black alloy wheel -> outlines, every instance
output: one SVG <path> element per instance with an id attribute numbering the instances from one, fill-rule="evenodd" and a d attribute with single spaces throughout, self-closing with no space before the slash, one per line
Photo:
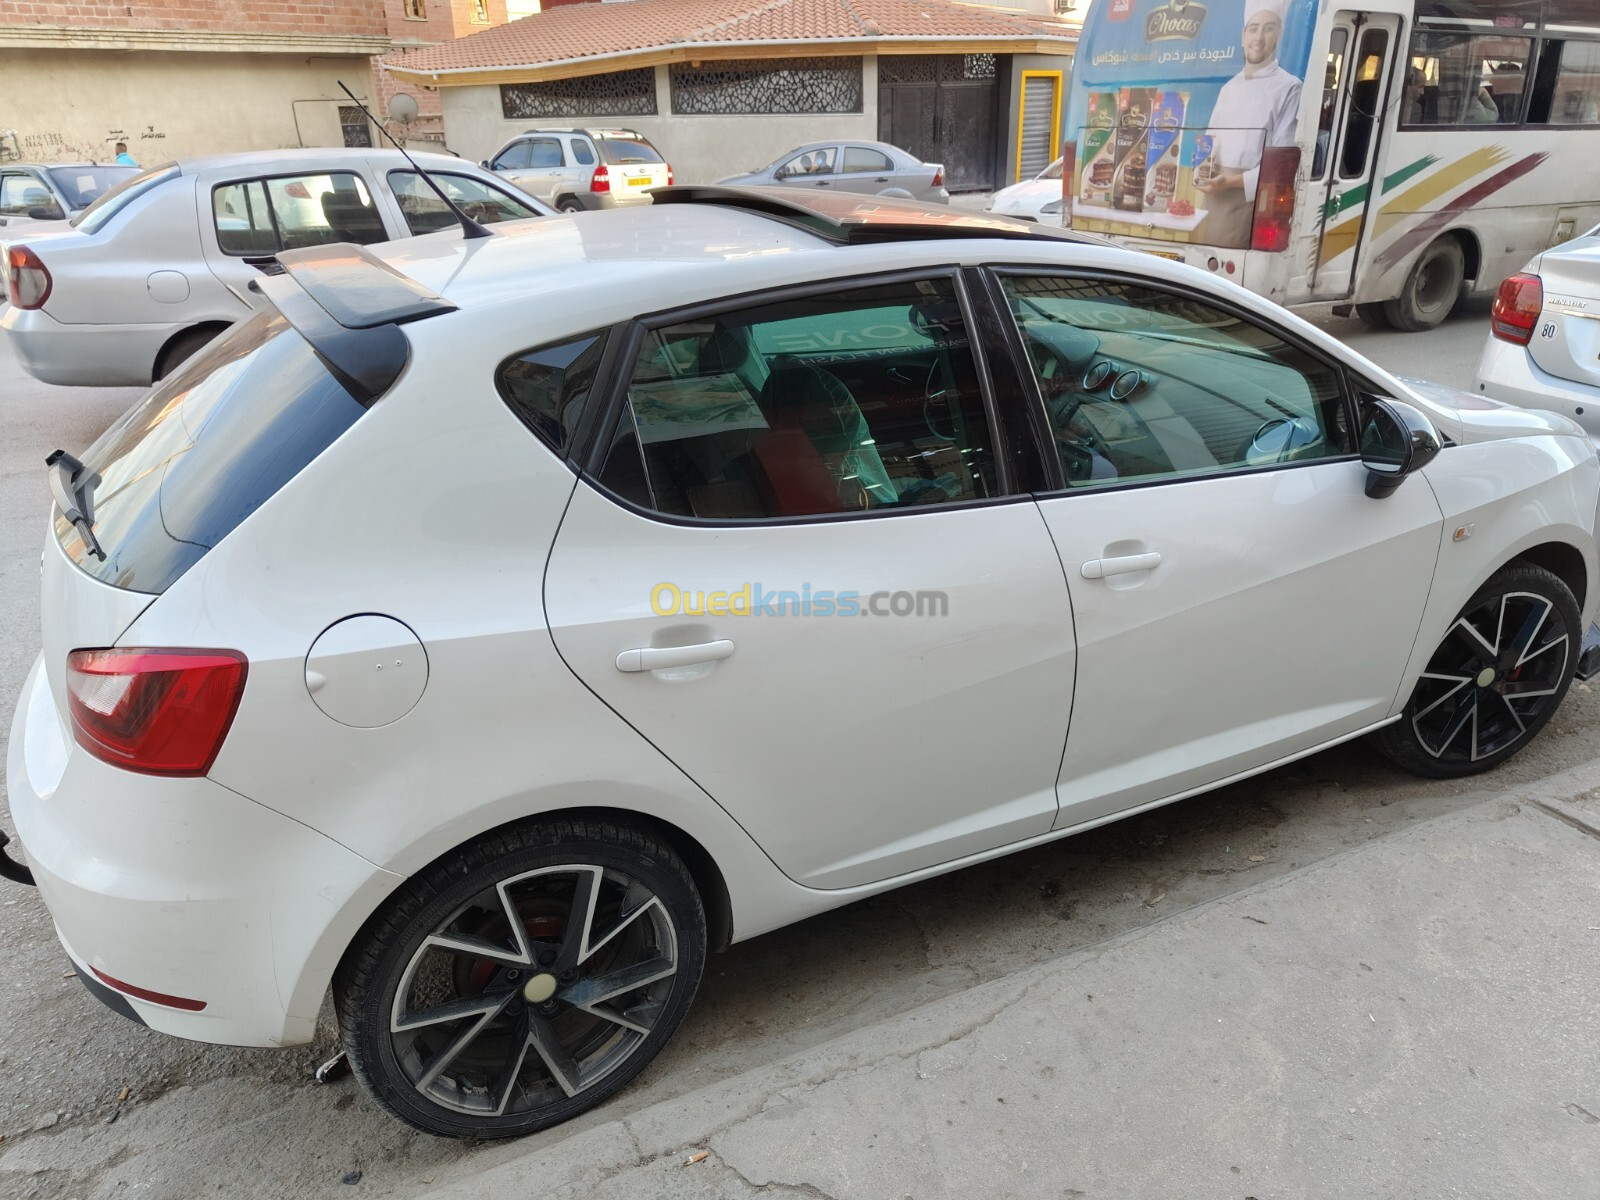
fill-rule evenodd
<path id="1" fill-rule="evenodd" d="M 608 1098 L 649 1062 L 681 1021 L 698 986 L 706 949 L 703 911 L 691 877 L 671 849 L 636 831 L 597 821 L 526 826 L 459 850 L 416 877 L 366 929 L 336 979 L 335 993 L 351 1066 L 382 1105 L 420 1129 L 447 1136 L 487 1138 L 521 1135 L 569 1118 Z"/>
<path id="2" fill-rule="evenodd" d="M 1501 571 L 1475 594 L 1446 632 L 1425 668 L 1400 721 L 1378 732 L 1378 747 L 1399 765 L 1418 774 L 1433 777 L 1454 777 L 1483 771 L 1507 759 L 1531 741 L 1556 712 L 1570 685 L 1580 644 L 1578 605 L 1561 579 L 1542 568 L 1520 565 Z"/>

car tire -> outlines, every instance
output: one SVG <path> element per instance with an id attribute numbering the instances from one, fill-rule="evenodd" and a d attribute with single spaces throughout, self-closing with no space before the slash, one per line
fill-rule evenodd
<path id="1" fill-rule="evenodd" d="M 1355 305 L 1355 312 L 1362 324 L 1368 328 L 1376 330 L 1385 330 L 1391 328 L 1385 310 L 1385 304 L 1379 303 L 1360 303 Z"/>
<path id="2" fill-rule="evenodd" d="M 1511 757 L 1533 740 L 1558 709 L 1572 681 L 1582 638 L 1580 608 L 1569 587 L 1550 570 L 1519 562 L 1500 571 L 1478 589 L 1453 622 L 1432 654 L 1399 720 L 1372 736 L 1377 748 L 1398 766 L 1427 778 L 1455 778 L 1488 770 Z"/>
<path id="3" fill-rule="evenodd" d="M 189 329 L 166 344 L 159 356 L 153 376 L 154 380 L 158 382 L 165 379 L 217 337 L 223 330 L 216 328 Z"/>
<path id="4" fill-rule="evenodd" d="M 570 197 L 562 199 L 557 206 L 559 212 L 566 213 L 579 213 L 585 211 L 583 206 L 580 202 Z"/>
<path id="5" fill-rule="evenodd" d="M 1383 303 L 1385 318 L 1393 328 L 1406 332 L 1419 332 L 1435 328 L 1450 314 L 1459 299 L 1464 280 L 1465 259 L 1460 243 L 1453 237 L 1443 237 L 1432 243 L 1417 259 L 1407 276 L 1399 296 Z"/>
<path id="6" fill-rule="evenodd" d="M 421 1130 L 447 1137 L 491 1138 L 520 1136 L 571 1118 L 605 1101 L 647 1065 L 679 1025 L 698 988 L 706 953 L 706 921 L 698 891 L 683 861 L 662 841 L 637 829 L 599 820 L 530 822 L 495 832 L 446 855 L 404 884 L 363 928 L 336 973 L 333 992 L 345 1049 L 355 1074 L 385 1109 Z"/>

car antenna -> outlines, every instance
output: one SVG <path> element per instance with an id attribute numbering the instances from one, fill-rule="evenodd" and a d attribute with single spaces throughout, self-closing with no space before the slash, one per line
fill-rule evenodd
<path id="1" fill-rule="evenodd" d="M 462 227 L 464 238 L 491 237 L 490 230 L 469 216 L 451 200 L 426 171 L 413 159 L 409 153 L 376 119 L 367 108 L 341 80 L 339 87 L 406 159 L 438 196 Z"/>

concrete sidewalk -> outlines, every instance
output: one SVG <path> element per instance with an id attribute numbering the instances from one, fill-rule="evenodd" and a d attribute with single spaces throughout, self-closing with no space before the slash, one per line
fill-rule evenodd
<path id="1" fill-rule="evenodd" d="M 1285 1200 L 1295 1197 L 1586 1197 L 1600 1194 L 1600 763 L 1495 797 L 1063 958 L 947 998 L 775 1064 L 562 1139 L 558 1129 L 525 1142 L 526 1153 L 431 1191 L 432 1200 L 791 1196 L 822 1198 L 1071 1197 Z"/>

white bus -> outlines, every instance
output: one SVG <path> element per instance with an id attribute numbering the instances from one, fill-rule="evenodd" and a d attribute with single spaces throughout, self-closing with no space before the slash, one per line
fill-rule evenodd
<path id="1" fill-rule="evenodd" d="M 1463 294 L 1487 294 L 1535 253 L 1600 223 L 1600 0 L 1209 0 L 1096 0 L 1083 25 L 1064 127 L 1064 223 L 1223 274 L 1287 306 L 1326 300 L 1353 307 L 1367 323 L 1418 331 L 1440 323 Z"/>

